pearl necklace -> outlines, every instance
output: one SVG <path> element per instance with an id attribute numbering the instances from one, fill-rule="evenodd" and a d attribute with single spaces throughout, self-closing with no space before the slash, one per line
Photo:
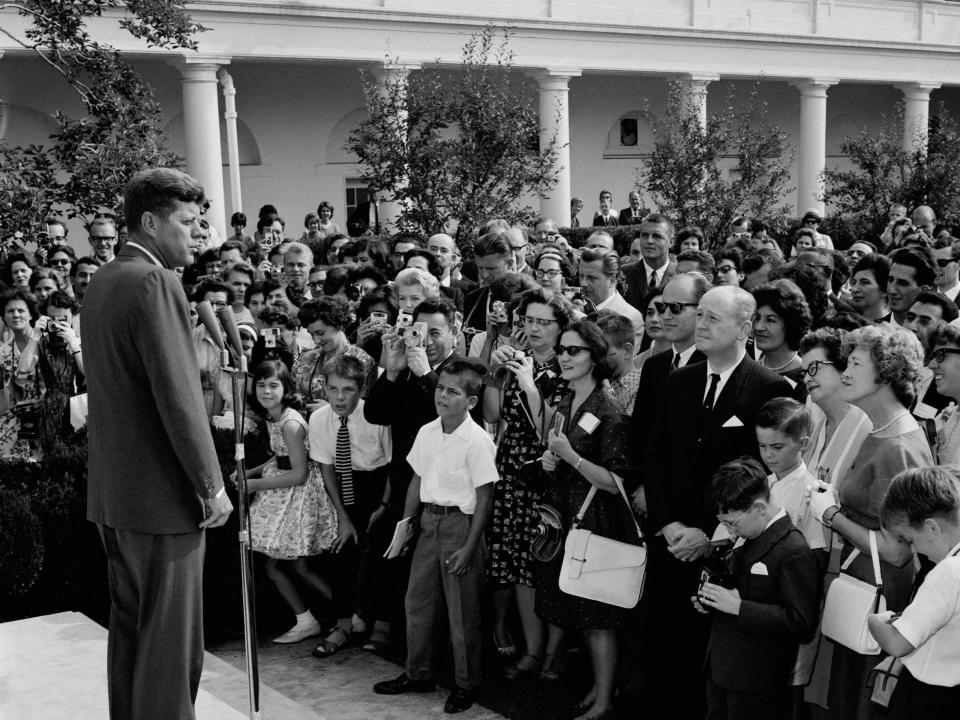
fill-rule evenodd
<path id="1" fill-rule="evenodd" d="M 794 352 L 794 354 L 789 358 L 787 362 L 777 367 L 769 367 L 766 363 L 766 354 L 762 358 L 762 363 L 765 368 L 773 372 L 779 372 L 790 365 L 792 363 L 799 357 L 798 353 Z"/>
<path id="2" fill-rule="evenodd" d="M 901 418 L 909 414 L 909 410 L 904 410 L 903 412 L 897 415 L 893 418 L 887 423 L 881 427 L 869 431 L 869 434 L 876 434 L 888 428 L 895 422 Z"/>

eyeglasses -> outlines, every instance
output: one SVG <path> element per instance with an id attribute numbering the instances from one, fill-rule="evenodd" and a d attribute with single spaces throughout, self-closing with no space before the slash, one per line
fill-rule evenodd
<path id="1" fill-rule="evenodd" d="M 737 270 L 736 266 L 732 265 L 722 265 L 717 267 L 716 270 L 717 273 L 724 273 L 733 272 Z"/>
<path id="2" fill-rule="evenodd" d="M 543 270 L 537 269 L 535 272 L 536 277 L 539 279 L 545 278 L 552 279 L 562 272 L 558 269 Z"/>
<path id="3" fill-rule="evenodd" d="M 96 237 L 90 236 L 90 243 L 111 243 L 117 240 L 116 236 L 102 236 Z"/>
<path id="4" fill-rule="evenodd" d="M 940 268 L 945 268 L 950 264 L 958 261 L 958 259 L 950 258 L 936 260 L 937 264 Z"/>
<path id="5" fill-rule="evenodd" d="M 543 328 L 547 327 L 551 324 L 557 322 L 555 319 L 548 319 L 529 316 L 523 316 L 522 321 L 524 325 L 533 326 L 535 325 Z"/>
<path id="6" fill-rule="evenodd" d="M 72 261 L 68 258 L 63 258 L 57 259 L 55 258 L 50 260 L 50 265 L 70 265 Z"/>
<path id="7" fill-rule="evenodd" d="M 653 304 L 659 314 L 663 314 L 668 308 L 672 314 L 679 315 L 685 307 L 698 307 L 698 303 L 689 303 L 671 302 L 667 303 L 663 302 L 654 302 Z"/>
<path id="8" fill-rule="evenodd" d="M 558 356 L 565 353 L 569 356 L 574 356 L 589 349 L 588 347 L 575 345 L 566 346 L 558 344 L 553 348 Z"/>
<path id="9" fill-rule="evenodd" d="M 734 519 L 730 520 L 723 520 L 718 517 L 718 519 L 722 525 L 738 534 L 738 525 L 745 516 L 749 514 L 749 510 L 744 512 L 743 512 Z"/>
<path id="10" fill-rule="evenodd" d="M 511 246 L 511 249 L 515 252 L 521 251 L 525 250 L 528 246 L 526 243 L 520 246 Z"/>
<path id="11" fill-rule="evenodd" d="M 938 364 L 943 362 L 948 354 L 960 354 L 960 349 L 956 348 L 943 347 L 935 349 L 931 353 L 931 360 L 935 360 Z"/>
<path id="12" fill-rule="evenodd" d="M 820 365 L 827 365 L 834 366 L 836 363 L 829 361 L 824 361 L 816 360 L 811 362 L 805 370 L 805 374 L 811 378 L 816 376 L 819 371 Z"/>

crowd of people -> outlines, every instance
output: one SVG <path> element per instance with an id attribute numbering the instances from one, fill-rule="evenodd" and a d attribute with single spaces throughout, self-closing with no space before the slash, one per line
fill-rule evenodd
<path id="1" fill-rule="evenodd" d="M 291 611 L 292 627 L 273 642 L 317 641 L 313 654 L 326 659 L 352 642 L 382 653 L 398 631 L 393 610 L 406 608 L 406 672 L 372 688 L 380 694 L 433 691 L 439 652 L 431 632 L 439 621 L 448 624 L 457 683 L 444 708 L 450 713 L 470 708 L 486 675 L 501 673 L 512 682 L 562 682 L 570 647 L 582 646 L 590 659 L 592 686 L 573 710 L 579 720 L 607 719 L 617 698 L 640 686 L 638 711 L 660 718 L 788 718 L 949 717 L 960 707 L 960 323 L 960 243 L 927 207 L 894 206 L 884 235 L 837 250 L 812 209 L 788 238 L 772 237 L 761 223 L 736 217 L 724 242 L 709 247 L 703 232 L 641 207 L 637 191 L 619 213 L 605 190 L 585 244 L 573 248 L 552 218 L 524 228 L 493 218 L 474 237 L 379 235 L 373 203 L 350 216 L 343 235 L 328 201 L 307 215 L 298 240 L 273 205 L 261 208 L 253 236 L 242 212 L 231 217 L 233 235 L 220 241 L 204 226 L 194 264 L 176 269 L 189 302 L 204 406 L 211 428 L 233 427 L 233 384 L 214 339 L 195 315 L 198 302 L 233 310 L 250 370 L 241 416 L 248 432 L 264 431 L 273 457 L 247 471 L 252 547 L 265 557 L 265 574 Z M 37 460 L 79 439 L 85 411 L 83 333 L 85 292 L 91 278 L 123 246 L 122 223 L 106 213 L 88 224 L 90 254 L 78 257 L 58 219 L 33 253 L 16 243 L 4 251 L 0 457 Z M 575 520 L 595 535 L 646 547 L 646 581 L 638 606 L 625 609 L 560 590 L 565 535 Z M 871 701 L 871 676 L 882 656 L 854 650 L 820 632 L 826 591 L 840 575 L 875 585 L 885 604 L 870 615 L 869 629 L 884 653 L 904 659 L 899 683 L 886 711 Z M 414 551 L 387 560 L 397 522 L 413 517 Z M 636 226 L 630 247 L 617 248 L 605 225 Z M 492 635 L 502 667 L 484 667 L 482 648 Z M 331 608 L 336 622 L 324 628 L 318 607 Z M 481 613 L 481 592 L 492 597 L 492 616 Z M 576 225 L 582 202 L 575 200 L 568 225 Z"/>

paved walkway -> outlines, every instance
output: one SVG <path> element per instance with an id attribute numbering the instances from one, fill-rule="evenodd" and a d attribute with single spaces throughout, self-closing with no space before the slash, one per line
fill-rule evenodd
<path id="1" fill-rule="evenodd" d="M 106 677 L 107 630 L 80 613 L 66 612 L 0 624 L 0 718 L 75 720 L 103 720 L 108 717 Z M 374 682 L 394 677 L 401 671 L 395 664 L 359 649 L 346 650 L 336 656 L 322 661 L 309 656 L 315 642 L 306 641 L 293 645 L 266 645 L 260 649 L 261 691 L 261 720 L 415 720 L 444 717 L 442 709 L 447 693 L 441 689 L 432 694 L 391 697 L 378 696 L 371 691 Z M 205 654 L 204 669 L 196 706 L 198 720 L 241 720 L 248 717 L 248 691 L 242 641 L 234 641 Z M 493 720 L 503 716 L 479 705 L 458 716 L 464 720 Z"/>

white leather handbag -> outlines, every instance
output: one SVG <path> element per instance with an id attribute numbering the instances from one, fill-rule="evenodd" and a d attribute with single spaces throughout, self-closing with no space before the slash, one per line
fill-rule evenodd
<path id="1" fill-rule="evenodd" d="M 581 528 L 584 515 L 597 492 L 597 486 L 592 486 L 574 521 L 565 541 L 563 559 L 559 579 L 559 587 L 565 593 L 624 608 L 632 608 L 636 606 L 642 593 L 645 579 L 647 552 L 644 537 L 636 520 L 621 481 L 611 474 L 628 509 L 641 544 L 635 545 L 611 539 Z"/>
<path id="2" fill-rule="evenodd" d="M 875 530 L 869 532 L 869 540 L 875 580 L 874 584 L 855 578 L 845 572 L 859 554 L 859 550 L 854 550 L 840 567 L 840 574 L 831 584 L 826 598 L 822 619 L 822 635 L 862 655 L 879 655 L 881 647 L 868 630 L 867 620 L 869 615 L 886 611 Z"/>

